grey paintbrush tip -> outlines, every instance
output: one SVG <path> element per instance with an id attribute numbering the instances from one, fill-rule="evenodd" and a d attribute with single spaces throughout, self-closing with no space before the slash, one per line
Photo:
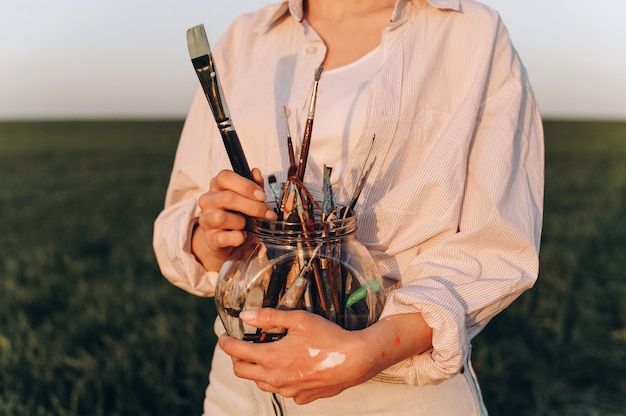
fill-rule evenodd
<path id="1" fill-rule="evenodd" d="M 316 69 L 315 76 L 315 81 L 319 81 L 324 68 L 322 67 L 324 66 L 320 66 Z"/>
<path id="2" fill-rule="evenodd" d="M 187 30 L 187 40 L 188 48 L 191 59 L 197 58 L 201 56 L 209 55 L 211 52 L 210 47 L 204 26 L 205 25 L 201 24 L 193 27 Z"/>

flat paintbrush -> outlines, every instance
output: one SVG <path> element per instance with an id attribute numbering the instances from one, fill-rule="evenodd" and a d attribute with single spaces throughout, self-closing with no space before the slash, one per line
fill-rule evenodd
<path id="1" fill-rule="evenodd" d="M 233 169 L 237 173 L 253 181 L 252 175 L 239 139 L 231 121 L 229 112 L 217 73 L 204 25 L 197 25 L 187 30 L 187 44 L 192 63 L 212 111 Z"/>

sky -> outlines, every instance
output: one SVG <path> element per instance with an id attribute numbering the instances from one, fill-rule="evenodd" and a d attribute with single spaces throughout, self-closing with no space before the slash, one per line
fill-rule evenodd
<path id="1" fill-rule="evenodd" d="M 119 0 L 0 0 L 0 119 L 101 118 L 183 118 L 198 84 L 186 47 L 186 29 L 201 23 L 205 25 L 210 42 L 213 46 L 237 15 L 255 10 L 277 0 L 197 0 L 175 1 Z M 514 44 L 527 68 L 543 116 L 551 118 L 626 119 L 626 26 L 623 22 L 626 12 L 626 0 L 607 0 L 600 2 L 577 0 L 483 0 L 482 2 L 499 11 L 510 33 Z"/>

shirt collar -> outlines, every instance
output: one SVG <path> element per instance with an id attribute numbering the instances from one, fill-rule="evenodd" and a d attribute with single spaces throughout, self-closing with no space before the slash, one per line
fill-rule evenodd
<path id="1" fill-rule="evenodd" d="M 460 10 L 460 0 L 428 0 L 429 3 L 435 7 L 441 9 L 448 9 L 458 11 Z"/>
<path id="2" fill-rule="evenodd" d="M 291 16 L 300 22 L 303 20 L 303 0 L 285 0 L 279 4 L 274 13 L 270 15 L 268 19 L 260 24 L 259 29 L 264 30 L 268 29 L 288 12 L 292 15 Z M 460 0 L 427 0 L 431 5 L 439 9 L 448 9 L 458 11 L 460 10 Z M 415 0 L 397 0 L 391 20 L 394 22 L 401 20 L 404 14 L 405 6 Z"/>

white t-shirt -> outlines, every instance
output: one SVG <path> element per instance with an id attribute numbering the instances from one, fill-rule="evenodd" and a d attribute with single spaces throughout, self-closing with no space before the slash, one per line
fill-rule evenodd
<path id="1" fill-rule="evenodd" d="M 308 161 L 307 170 L 321 183 L 324 164 L 333 168 L 331 177 L 332 183 L 336 186 L 348 160 L 347 156 L 355 146 L 361 135 L 365 122 L 369 97 L 369 83 L 379 69 L 379 46 L 356 61 L 344 66 L 323 72 L 319 82 L 317 101 Z M 294 138 L 295 143 L 301 143 L 301 138 Z"/>

